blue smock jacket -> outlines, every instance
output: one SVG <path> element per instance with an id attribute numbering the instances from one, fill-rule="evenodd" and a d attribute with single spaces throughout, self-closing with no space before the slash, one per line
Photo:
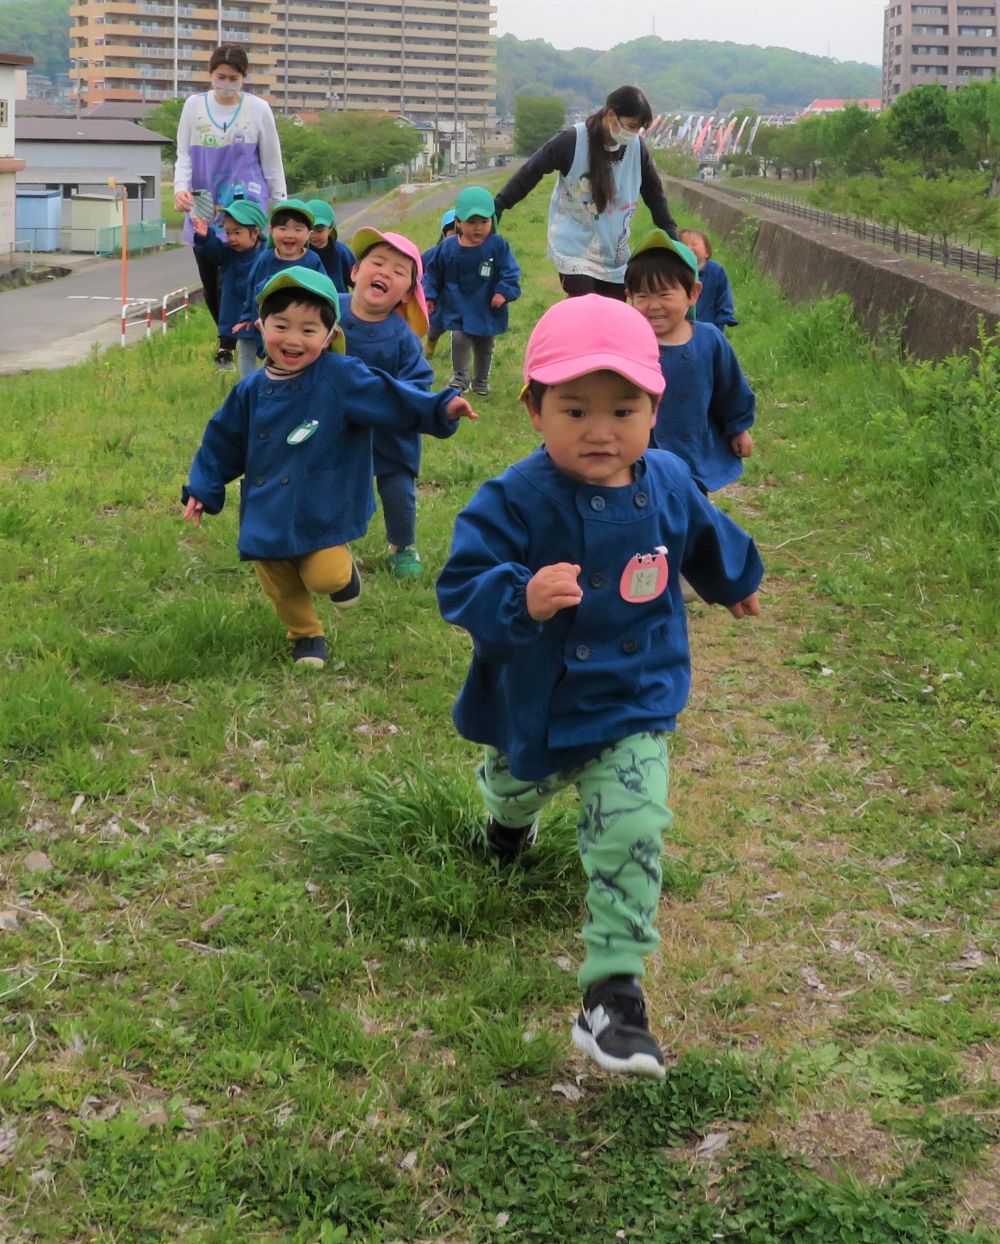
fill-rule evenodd
<path id="1" fill-rule="evenodd" d="M 728 326 L 738 325 L 738 321 L 735 317 L 732 293 L 728 277 L 723 267 L 714 260 L 707 260 L 699 270 L 699 276 L 702 286 L 696 305 L 696 315 L 699 322 L 712 323 L 721 330 Z"/>
<path id="2" fill-rule="evenodd" d="M 694 322 L 692 339 L 684 345 L 659 345 L 661 370 L 666 381 L 666 389 L 659 406 L 653 436 L 657 446 L 675 453 L 687 463 L 695 480 L 707 491 L 714 491 L 737 479 L 743 471 L 743 460 L 735 455 L 730 444 L 732 436 L 751 427 L 755 419 L 755 397 L 742 372 L 732 346 L 714 325 Z"/>
<path id="3" fill-rule="evenodd" d="M 421 392 L 365 365 L 362 361 L 326 351 L 314 364 L 286 380 L 273 380 L 263 369 L 240 381 L 208 424 L 181 497 L 185 503 L 190 495 L 201 501 L 209 515 L 223 509 L 226 484 L 241 476 L 239 546 L 240 559 L 267 560 L 290 559 L 362 537 L 375 508 L 372 480 L 371 429 L 382 427 L 417 430 L 448 438 L 458 426 L 444 411 L 456 394 L 451 388 L 436 394 Z M 290 445 L 288 437 L 314 419 L 317 425 L 311 436 Z"/>
<path id="4" fill-rule="evenodd" d="M 329 244 L 322 248 L 311 245 L 310 249 L 321 261 L 327 274 L 333 282 L 339 293 L 348 293 L 353 284 L 351 274 L 355 265 L 355 258 L 352 251 L 343 243 L 332 238 Z"/>
<path id="5" fill-rule="evenodd" d="M 475 644 L 472 666 L 452 713 L 460 735 L 474 742 L 493 745 L 507 754 L 511 771 L 519 780 L 537 780 L 590 760 L 607 746 L 635 732 L 670 730 L 687 699 L 690 683 L 690 657 L 680 579 L 681 570 L 705 600 L 731 606 L 757 589 L 764 569 L 751 538 L 698 491 L 685 465 L 671 454 L 651 449 L 636 465 L 634 483 L 616 489 L 579 483 L 556 469 L 543 448 L 481 487 L 457 518 L 450 555 L 436 586 L 443 618 L 469 631 Z M 526 607 L 526 583 L 541 567 L 560 562 L 579 563 L 583 602 L 542 623 L 531 619 Z M 635 554 L 651 554 L 661 547 L 667 549 L 668 579 L 664 593 L 645 603 L 627 602 L 620 590 L 621 576 Z"/>
<path id="6" fill-rule="evenodd" d="M 446 331 L 458 330 L 476 336 L 496 336 L 506 331 L 508 326 L 508 305 L 520 296 L 520 269 L 506 240 L 495 232 L 489 234 L 478 247 L 463 247 L 455 235 L 445 238 L 435 249 L 424 272 L 423 284 L 426 297 L 435 303 L 435 316 Z M 497 292 L 507 299 L 501 307 L 493 309 L 489 304 Z"/>
<path id="7" fill-rule="evenodd" d="M 359 358 L 369 366 L 425 391 L 429 391 L 434 381 L 433 369 L 425 358 L 420 341 L 403 317 L 394 311 L 382 321 L 371 322 L 358 319 L 352 312 L 350 295 L 340 296 L 341 320 L 348 354 Z M 404 470 L 415 476 L 419 473 L 421 450 L 420 433 L 379 427 L 373 434 L 373 459 L 374 475 L 379 476 Z"/>
<path id="8" fill-rule="evenodd" d="M 248 293 L 249 276 L 257 259 L 263 248 L 263 242 L 259 241 L 253 249 L 242 252 L 235 252 L 211 230 L 205 237 L 194 234 L 194 249 L 204 254 L 221 269 L 220 290 L 219 330 L 223 335 L 252 340 L 257 335 L 255 328 L 244 329 L 234 334 L 231 327 L 241 320 Z"/>
<path id="9" fill-rule="evenodd" d="M 266 247 L 258 253 L 249 274 L 247 296 L 241 317 L 245 321 L 252 323 L 258 318 L 258 308 L 256 302 L 256 296 L 262 286 L 274 275 L 295 266 L 299 266 L 325 273 L 322 261 L 315 252 L 307 248 L 304 255 L 297 259 L 289 261 L 281 260 L 271 245 Z"/>

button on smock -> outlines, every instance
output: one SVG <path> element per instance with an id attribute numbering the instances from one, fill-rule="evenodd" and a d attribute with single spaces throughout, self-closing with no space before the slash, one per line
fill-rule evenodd
<path id="1" fill-rule="evenodd" d="M 581 661 L 587 661 L 590 656 L 590 650 L 588 646 L 581 644 L 576 647 L 575 652 L 576 657 Z"/>
<path id="2" fill-rule="evenodd" d="M 591 509 L 597 512 L 603 511 L 606 507 L 605 499 L 600 496 L 596 495 L 591 497 L 590 502 Z"/>

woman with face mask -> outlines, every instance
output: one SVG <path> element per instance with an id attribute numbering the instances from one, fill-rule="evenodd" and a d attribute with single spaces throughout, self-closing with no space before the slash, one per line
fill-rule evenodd
<path id="1" fill-rule="evenodd" d="M 239 198 L 257 204 L 266 214 L 270 204 L 287 198 L 280 143 L 271 109 L 264 100 L 242 91 L 249 64 L 244 48 L 225 43 L 214 50 L 209 63 L 211 90 L 191 96 L 185 101 L 178 127 L 174 184 L 176 209 L 188 213 L 183 235 L 190 244 L 194 238 L 191 214 L 209 219 L 223 241 L 222 222 L 224 209 Z M 207 308 L 218 323 L 219 295 L 219 268 L 197 249 L 195 253 Z M 220 335 L 215 365 L 224 371 L 232 368 L 235 339 Z"/>
<path id="2" fill-rule="evenodd" d="M 554 261 L 566 296 L 594 293 L 624 299 L 624 273 L 628 260 L 630 223 L 640 197 L 649 206 L 654 225 L 676 240 L 678 228 L 670 212 L 658 171 L 640 134 L 652 122 L 652 111 L 644 94 L 634 86 L 622 86 L 608 96 L 604 106 L 583 121 L 563 130 L 532 155 L 495 197 L 497 215 L 519 203 L 548 172 L 560 173 L 550 203 L 548 226 L 549 257 Z"/>

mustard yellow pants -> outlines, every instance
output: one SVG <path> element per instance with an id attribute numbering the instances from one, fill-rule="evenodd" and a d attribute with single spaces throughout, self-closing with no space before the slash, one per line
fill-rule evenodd
<path id="1" fill-rule="evenodd" d="M 350 582 L 352 571 L 352 558 L 348 545 L 322 549 L 295 559 L 257 561 L 253 563 L 260 584 L 273 605 L 291 640 L 323 636 L 324 630 L 314 603 L 312 593 L 328 594 L 337 592 Z"/>

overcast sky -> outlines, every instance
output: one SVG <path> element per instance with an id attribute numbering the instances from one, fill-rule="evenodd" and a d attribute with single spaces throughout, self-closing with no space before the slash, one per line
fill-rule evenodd
<path id="1" fill-rule="evenodd" d="M 562 49 L 579 46 L 602 50 L 655 32 L 664 39 L 704 39 L 790 48 L 798 51 L 880 65 L 884 0 L 660 0 L 637 0 L 616 4 L 611 0 L 496 0 L 497 34 L 512 34 L 522 39 L 541 38 Z"/>

